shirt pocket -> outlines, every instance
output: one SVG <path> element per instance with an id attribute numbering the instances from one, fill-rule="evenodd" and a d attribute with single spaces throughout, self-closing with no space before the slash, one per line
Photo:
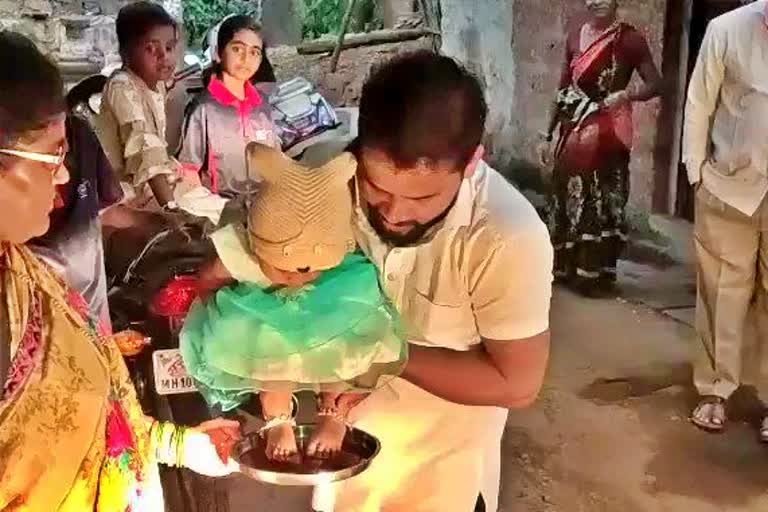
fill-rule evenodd
<path id="1" fill-rule="evenodd" d="M 710 158 L 710 164 L 715 171 L 722 176 L 727 177 L 731 177 L 742 171 L 751 167 L 752 161 L 751 155 L 743 150 L 742 148 L 734 147 L 728 157 L 714 157 Z"/>
<path id="2" fill-rule="evenodd" d="M 404 312 L 403 320 L 410 339 L 423 341 L 427 343 L 459 350 L 466 350 L 475 341 L 477 334 L 472 313 L 471 306 L 467 300 L 450 297 L 431 296 L 415 289 L 409 294 L 407 308 Z"/>
<path id="3" fill-rule="evenodd" d="M 724 215 L 728 210 L 728 206 L 708 190 L 705 185 L 702 184 L 697 187 L 695 194 L 695 200 L 700 204 L 698 205 L 711 211 L 717 212 L 721 215 Z"/>

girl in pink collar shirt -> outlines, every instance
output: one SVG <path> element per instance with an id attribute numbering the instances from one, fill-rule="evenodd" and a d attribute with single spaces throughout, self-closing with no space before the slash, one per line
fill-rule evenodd
<path id="1" fill-rule="evenodd" d="M 245 155 L 246 146 L 253 141 L 273 147 L 280 147 L 279 129 L 273 124 L 266 88 L 269 84 L 252 85 L 252 79 L 262 67 L 264 45 L 260 26 L 250 16 L 232 16 L 223 21 L 218 31 L 214 72 L 205 90 L 189 107 L 178 159 L 187 170 L 200 172 L 203 183 L 213 192 L 226 197 L 232 197 L 251 189 L 253 182 L 261 181 L 258 168 L 247 170 Z"/>

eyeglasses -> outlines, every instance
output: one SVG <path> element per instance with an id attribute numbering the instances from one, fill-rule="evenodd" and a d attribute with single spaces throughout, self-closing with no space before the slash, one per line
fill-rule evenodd
<path id="1" fill-rule="evenodd" d="M 7 149 L 0 149 L 0 153 L 18 157 L 29 160 L 54 165 L 56 170 L 60 169 L 64 162 L 67 151 L 66 145 L 62 145 L 56 154 L 41 153 Z"/>

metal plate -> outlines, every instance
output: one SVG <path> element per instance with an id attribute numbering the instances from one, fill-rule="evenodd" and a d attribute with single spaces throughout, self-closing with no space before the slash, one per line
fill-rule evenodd
<path id="1" fill-rule="evenodd" d="M 364 471 L 380 451 L 380 443 L 375 437 L 361 430 L 352 428 L 347 432 L 341 453 L 335 457 L 327 460 L 303 456 L 300 464 L 288 462 L 275 462 L 268 459 L 265 454 L 265 441 L 256 433 L 247 435 L 236 450 L 235 458 L 240 464 L 240 469 L 243 474 L 255 480 L 266 483 L 285 486 L 315 486 L 348 479 Z M 294 429 L 300 454 L 304 452 L 315 428 L 314 424 L 297 425 Z"/>
<path id="2" fill-rule="evenodd" d="M 169 349 L 167 350 L 157 350 L 152 354 L 153 358 L 153 372 L 156 392 L 160 395 L 169 395 L 194 392 L 197 391 L 194 381 L 187 371 L 183 363 L 183 359 L 179 349 Z"/>

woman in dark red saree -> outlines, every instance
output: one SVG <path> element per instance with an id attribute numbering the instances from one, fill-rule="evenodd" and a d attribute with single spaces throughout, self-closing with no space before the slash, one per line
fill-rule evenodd
<path id="1" fill-rule="evenodd" d="M 616 279 L 616 265 L 627 238 L 625 208 L 629 194 L 629 165 L 633 134 L 632 119 L 632 103 L 645 101 L 658 95 L 661 80 L 644 36 L 633 27 L 617 20 L 617 0 L 585 0 L 591 15 L 591 20 L 569 35 L 567 42 L 567 56 L 549 129 L 541 134 L 548 146 L 558 125 L 559 137 L 555 146 L 552 191 L 549 203 L 548 222 L 555 251 L 555 277 L 588 296 L 595 296 L 612 290 Z M 626 88 L 636 70 L 644 81 L 637 90 L 630 91 Z M 542 163 L 546 163 L 546 156 L 542 151 Z"/>

